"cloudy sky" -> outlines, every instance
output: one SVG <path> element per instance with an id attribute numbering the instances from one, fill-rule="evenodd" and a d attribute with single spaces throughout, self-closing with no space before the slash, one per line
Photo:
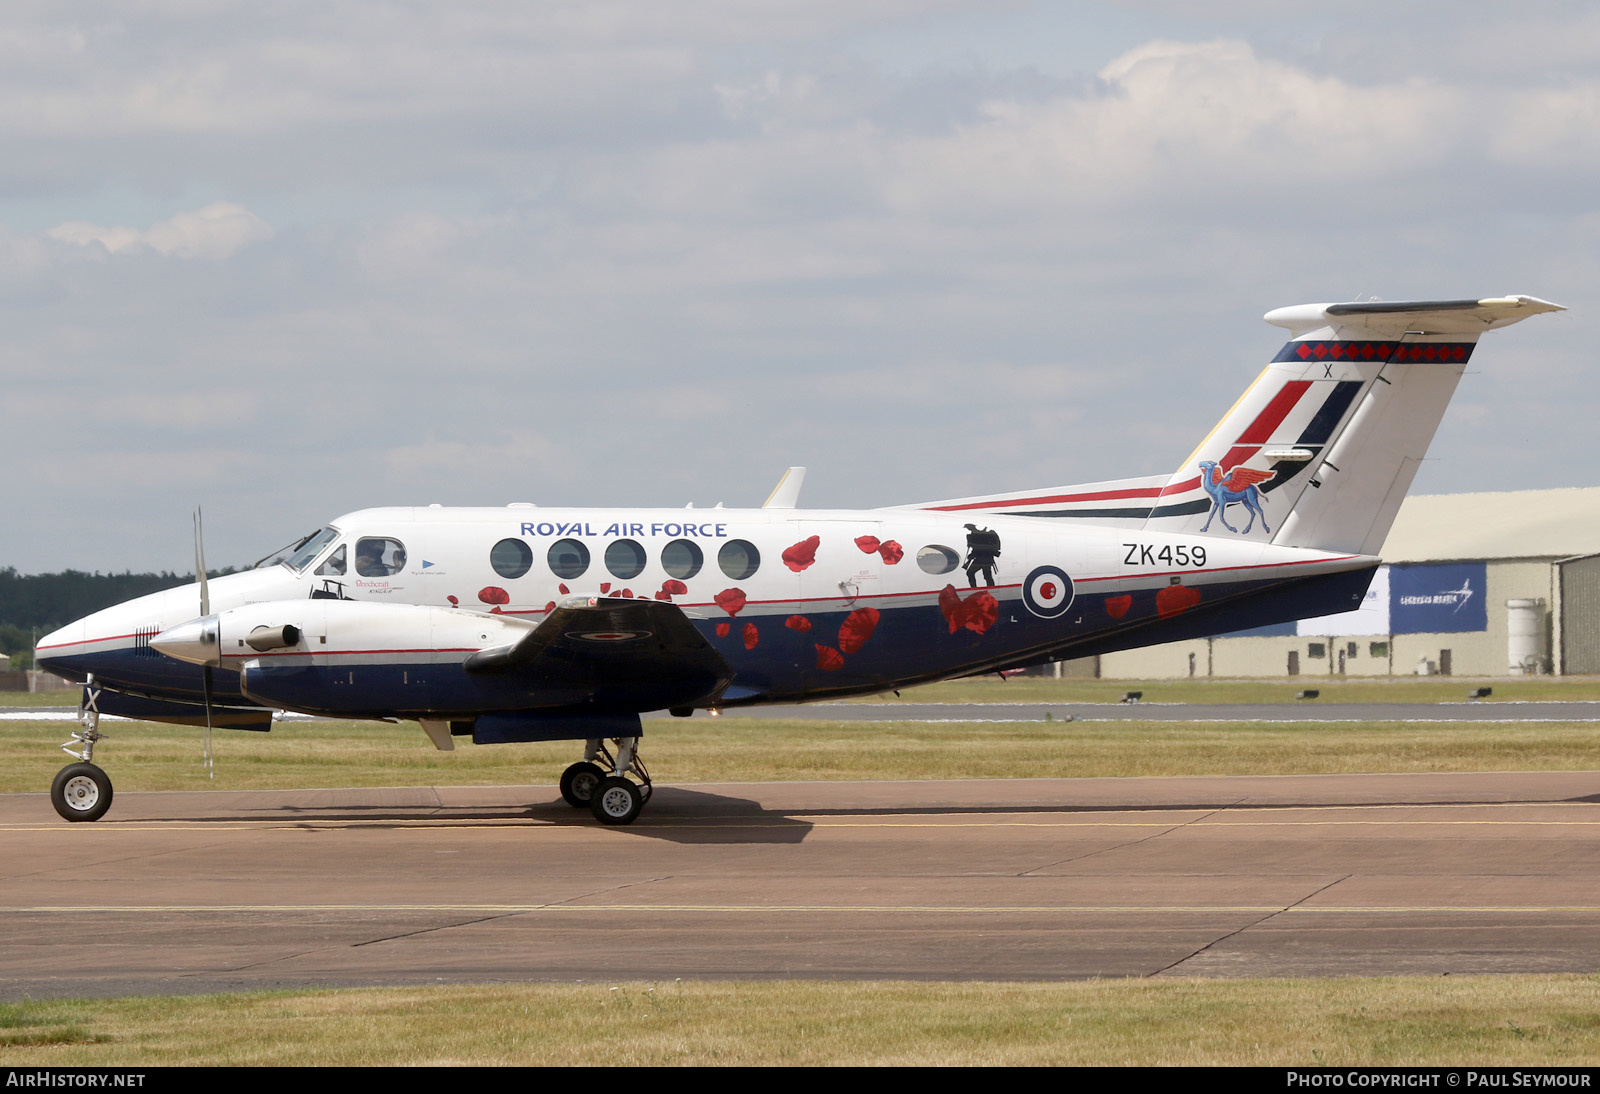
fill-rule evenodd
<path id="1" fill-rule="evenodd" d="M 1282 342 L 1259 316 L 1276 305 L 1341 299 L 1541 295 L 1573 309 L 1487 337 L 1416 484 L 1421 493 L 1600 484 L 1593 352 L 1600 326 L 1600 11 L 1592 2 L 1437 2 L 857 0 L 585 0 L 570 3 L 180 0 L 15 0 L 0 11 L 0 420 L 9 461 L 0 563 L 24 570 L 177 568 L 191 564 L 189 512 L 204 504 L 211 562 L 243 563 L 347 510 L 381 504 L 759 504 L 787 464 L 808 464 L 807 505 L 867 506 L 1171 471 Z"/>

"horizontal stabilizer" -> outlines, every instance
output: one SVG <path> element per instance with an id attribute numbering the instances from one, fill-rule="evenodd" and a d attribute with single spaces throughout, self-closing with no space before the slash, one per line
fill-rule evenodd
<path id="1" fill-rule="evenodd" d="M 1276 309 L 1263 316 L 1268 323 L 1287 329 L 1297 338 L 1317 329 L 1331 327 L 1349 331 L 1339 337 L 1350 338 L 1358 335 L 1397 338 L 1407 335 L 1470 335 L 1500 328 L 1544 312 L 1563 311 L 1565 307 L 1534 297 L 1519 295 L 1478 300 L 1422 301 L 1373 301 L 1298 305 Z"/>

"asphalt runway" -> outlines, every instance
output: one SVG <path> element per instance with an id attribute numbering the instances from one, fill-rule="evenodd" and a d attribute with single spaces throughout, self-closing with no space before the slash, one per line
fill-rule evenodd
<path id="1" fill-rule="evenodd" d="M 1006 978 L 1306 976 L 1596 971 L 1600 948 L 1600 772 L 664 785 L 634 827 L 603 828 L 543 787 L 120 794 L 105 821 L 76 825 L 57 820 L 43 794 L 0 795 L 0 999 L 380 984 L 700 978 Z"/>

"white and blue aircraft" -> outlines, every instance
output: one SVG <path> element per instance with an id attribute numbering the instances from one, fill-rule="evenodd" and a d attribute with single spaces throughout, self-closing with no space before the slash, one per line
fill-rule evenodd
<path id="1" fill-rule="evenodd" d="M 277 710 L 356 719 L 415 720 L 442 751 L 464 736 L 476 743 L 583 740 L 584 755 L 560 780 L 565 800 L 610 824 L 631 823 L 650 796 L 651 780 L 640 758 L 641 714 L 844 697 L 1355 609 L 1361 603 L 1391 524 L 1481 333 L 1560 307 L 1529 296 L 1474 300 L 1316 304 L 1273 310 L 1265 320 L 1290 331 L 1290 341 L 1173 474 L 860 511 L 796 509 L 803 469 L 793 468 L 762 509 L 373 508 L 343 516 L 252 570 L 145 596 L 93 614 L 44 637 L 37 650 L 41 667 L 86 682 L 81 722 L 51 796 L 66 820 L 97 820 L 112 803 L 112 783 L 92 759 L 100 715 L 265 731 Z"/>

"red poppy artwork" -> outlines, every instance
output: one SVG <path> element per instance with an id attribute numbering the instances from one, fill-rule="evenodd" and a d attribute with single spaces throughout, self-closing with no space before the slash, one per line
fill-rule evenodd
<path id="1" fill-rule="evenodd" d="M 716 633 L 718 637 L 725 637 L 731 632 L 731 624 L 727 623 L 720 623 L 716 625 Z"/>
<path id="2" fill-rule="evenodd" d="M 818 644 L 815 646 L 817 653 L 817 668 L 826 671 L 836 671 L 844 666 L 844 658 L 839 651 L 827 646 Z"/>
<path id="3" fill-rule="evenodd" d="M 674 579 L 667 579 L 662 586 L 662 591 L 670 595 L 685 595 L 688 591 L 687 585 L 682 581 Z"/>
<path id="4" fill-rule="evenodd" d="M 785 620 L 785 626 L 798 632 L 804 633 L 809 632 L 812 628 L 811 621 L 806 616 L 798 615 L 792 615 Z"/>
<path id="5" fill-rule="evenodd" d="M 820 544 L 820 536 L 813 535 L 784 550 L 781 556 L 782 560 L 791 571 L 798 573 L 810 567 L 815 561 L 815 554 Z"/>
<path id="6" fill-rule="evenodd" d="M 459 607 L 459 601 L 457 597 L 453 595 L 447 595 L 447 599 L 450 603 L 452 607 Z"/>
<path id="7" fill-rule="evenodd" d="M 551 600 L 544 606 L 544 610 L 547 614 L 555 610 L 556 605 L 555 601 Z"/>
<path id="8" fill-rule="evenodd" d="M 489 586 L 479 590 L 477 597 L 482 603 L 494 605 L 504 605 L 510 602 L 509 594 L 504 588 Z"/>
<path id="9" fill-rule="evenodd" d="M 742 635 L 744 645 L 747 650 L 755 648 L 759 640 L 759 634 L 757 626 L 753 623 L 746 623 L 743 628 Z"/>
<path id="10" fill-rule="evenodd" d="M 601 594 L 608 593 L 611 587 L 611 582 L 602 582 L 599 587 Z"/>
<path id="11" fill-rule="evenodd" d="M 899 563 L 904 555 L 904 548 L 895 540 L 880 541 L 876 536 L 858 536 L 854 541 L 859 550 L 866 554 L 878 553 L 886 564 L 891 565 Z"/>
<path id="12" fill-rule="evenodd" d="M 714 603 L 731 616 L 735 615 L 746 606 L 746 594 L 739 588 L 730 588 L 717 593 L 713 598 Z"/>
<path id="13" fill-rule="evenodd" d="M 870 607 L 853 610 L 841 624 L 839 635 L 839 649 L 842 653 L 851 654 L 858 652 L 871 637 L 879 621 L 880 615 L 879 610 Z"/>
<path id="14" fill-rule="evenodd" d="M 982 635 L 998 620 L 998 603 L 992 595 L 985 591 L 979 591 L 963 600 L 953 585 L 947 585 L 939 594 L 939 606 L 952 634 L 963 628 Z"/>
<path id="15" fill-rule="evenodd" d="M 1202 598 L 1199 589 L 1181 585 L 1170 585 L 1157 592 L 1156 603 L 1158 617 L 1165 618 L 1176 615 L 1199 603 Z"/>
<path id="16" fill-rule="evenodd" d="M 1133 599 L 1130 594 L 1106 597 L 1104 604 L 1107 614 L 1115 619 L 1122 619 L 1132 607 Z"/>
<path id="17" fill-rule="evenodd" d="M 570 588 L 564 583 L 559 583 L 558 588 L 559 592 L 563 594 L 570 594 Z"/>

